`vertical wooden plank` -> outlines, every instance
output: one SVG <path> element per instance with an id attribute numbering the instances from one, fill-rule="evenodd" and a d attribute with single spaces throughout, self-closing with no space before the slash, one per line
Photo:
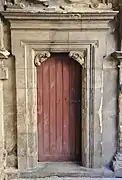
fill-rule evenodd
<path id="1" fill-rule="evenodd" d="M 63 61 L 63 78 L 62 76 L 63 80 L 63 101 L 62 99 L 63 103 L 63 120 L 62 118 L 63 127 L 62 132 L 63 130 L 62 134 L 63 132 L 63 153 L 66 157 L 69 153 L 69 62 L 67 58 L 65 57 L 67 56 L 62 57 L 64 58 Z"/>
<path id="2" fill-rule="evenodd" d="M 57 60 L 56 58 L 56 86 L 57 84 L 56 91 L 56 101 L 57 99 L 56 104 L 57 108 L 56 109 L 56 113 L 57 129 L 57 153 L 60 157 L 62 153 L 62 146 L 63 142 L 61 141 L 63 141 L 62 136 L 63 136 L 62 131 L 62 114 L 63 116 L 62 112 L 63 114 L 62 107 L 62 89 L 63 91 L 62 86 L 62 70 L 63 60 L 62 62 L 61 57 L 58 56 Z"/>
<path id="3" fill-rule="evenodd" d="M 55 65 L 56 61 L 55 63 L 55 58 L 53 55 L 52 58 L 50 60 L 50 89 L 49 87 L 50 91 L 49 94 L 50 92 L 50 154 L 55 154 L 56 152 L 56 142 L 57 144 L 56 135 L 56 130 L 57 126 L 56 119 L 56 107 L 57 109 L 56 104 L 56 80 Z"/>
<path id="4" fill-rule="evenodd" d="M 51 61 L 47 60 L 46 61 L 42 63 L 43 69 L 43 114 L 44 128 L 43 126 L 44 132 L 44 153 L 48 155 L 49 154 L 50 146 L 49 148 L 50 141 L 49 136 L 50 136 L 49 132 L 50 126 L 49 128 L 50 122 L 49 123 L 50 119 L 50 108 L 49 106 L 50 102 L 50 98 L 49 83 L 49 62 Z"/>
<path id="5" fill-rule="evenodd" d="M 76 78 L 75 76 L 76 82 L 75 80 L 76 84 L 75 82 L 76 90 L 76 102 L 77 100 L 76 107 L 76 124 L 75 122 L 76 126 L 76 145 L 75 147 L 76 151 L 76 155 L 79 160 L 81 159 L 79 159 L 80 153 L 80 146 L 81 148 L 80 143 L 81 145 L 80 138 L 81 134 L 80 133 L 80 128 L 79 128 L 81 125 L 80 121 L 81 121 L 80 115 L 81 101 L 81 66 L 77 61 L 76 63 L 75 67 L 76 66 L 75 70 Z"/>
<path id="6" fill-rule="evenodd" d="M 75 65 L 74 60 L 70 59 L 70 154 L 72 157 L 72 159 L 74 155 L 75 157 L 75 140 L 76 124 L 75 126 L 76 122 L 76 104 L 75 91 L 76 87 L 75 86 L 75 80 L 76 82 L 75 75 Z"/>

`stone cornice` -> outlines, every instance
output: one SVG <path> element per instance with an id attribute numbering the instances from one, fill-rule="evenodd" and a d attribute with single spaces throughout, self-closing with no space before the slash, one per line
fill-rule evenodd
<path id="1" fill-rule="evenodd" d="M 75 12 L 60 13 L 58 12 L 42 12 L 38 13 L 22 12 L 1 12 L 4 17 L 4 18 L 9 20 L 11 24 L 11 30 L 14 29 L 24 29 L 33 30 L 37 29 L 44 30 L 82 30 L 106 30 L 110 28 L 108 25 L 109 21 L 114 19 L 114 18 L 118 12 L 119 11 L 115 11 L 109 10 L 111 11 L 95 11 Z M 42 21 L 43 25 L 39 22 Z"/>
<path id="2" fill-rule="evenodd" d="M 109 11 L 101 10 L 91 10 L 93 11 L 73 12 L 69 12 L 65 13 L 59 12 L 40 12 L 36 13 L 26 12 L 12 12 L 2 11 L 1 13 L 6 19 L 13 20 L 77 20 L 75 19 L 82 20 L 100 20 L 104 21 L 105 20 L 109 20 L 113 19 L 113 18 L 118 12 L 119 11 L 107 10 Z"/>

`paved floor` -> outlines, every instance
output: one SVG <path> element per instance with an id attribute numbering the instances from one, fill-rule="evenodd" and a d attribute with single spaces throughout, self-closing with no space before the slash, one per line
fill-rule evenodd
<path id="1" fill-rule="evenodd" d="M 80 177 L 114 177 L 114 172 L 107 168 L 95 169 L 91 169 L 83 167 L 75 163 L 69 162 L 60 162 L 48 163 L 44 162 L 46 163 L 39 163 L 38 167 L 34 169 L 27 172 L 23 172 L 21 173 L 21 177 L 25 178 L 26 177 L 37 178 L 52 177 L 50 176 L 57 177 L 77 177 L 75 178 Z"/>

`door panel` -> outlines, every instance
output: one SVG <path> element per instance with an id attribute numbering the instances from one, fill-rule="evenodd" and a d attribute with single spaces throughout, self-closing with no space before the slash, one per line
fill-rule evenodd
<path id="1" fill-rule="evenodd" d="M 81 144 L 80 139 L 81 134 L 80 130 L 81 124 L 80 120 L 81 114 L 80 115 L 81 106 L 80 101 L 81 97 L 80 92 L 81 94 L 81 66 L 75 61 L 69 58 L 68 54 L 60 53 L 51 54 L 51 58 L 43 62 L 41 66 L 37 68 L 37 106 L 38 128 L 38 153 L 39 161 L 75 161 L 80 160 L 80 148 Z"/>

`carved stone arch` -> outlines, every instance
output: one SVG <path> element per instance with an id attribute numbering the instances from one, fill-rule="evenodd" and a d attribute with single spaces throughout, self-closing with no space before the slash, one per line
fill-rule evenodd
<path id="1" fill-rule="evenodd" d="M 72 51 L 69 53 L 69 57 L 75 60 L 82 66 L 83 66 L 84 62 L 84 53 L 82 52 L 76 51 Z"/>
<path id="2" fill-rule="evenodd" d="M 51 55 L 50 52 L 46 51 L 42 51 L 44 52 L 38 53 L 35 57 L 34 62 L 35 66 L 40 66 L 42 62 L 43 62 L 48 59 Z"/>

